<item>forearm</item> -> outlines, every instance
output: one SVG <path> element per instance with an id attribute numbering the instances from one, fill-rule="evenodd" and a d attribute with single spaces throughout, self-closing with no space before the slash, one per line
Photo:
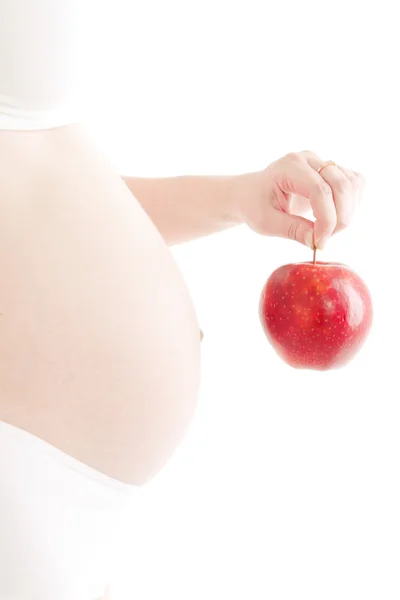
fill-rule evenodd
<path id="1" fill-rule="evenodd" d="M 130 177 L 123 177 L 123 180 L 143 207 L 167 243 L 171 245 L 189 241 L 207 235 L 233 227 L 241 223 L 236 206 L 238 176 L 214 177 L 182 176 L 183 177 L 151 179 Z"/>

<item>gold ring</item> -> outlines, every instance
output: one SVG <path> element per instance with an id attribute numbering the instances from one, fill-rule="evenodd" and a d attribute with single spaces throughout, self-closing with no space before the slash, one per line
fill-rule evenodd
<path id="1" fill-rule="evenodd" d="M 323 164 L 323 165 L 318 168 L 317 172 L 318 172 L 319 175 L 323 169 L 328 166 L 332 166 L 336 167 L 337 166 L 335 162 L 331 160 L 328 161 Z"/>

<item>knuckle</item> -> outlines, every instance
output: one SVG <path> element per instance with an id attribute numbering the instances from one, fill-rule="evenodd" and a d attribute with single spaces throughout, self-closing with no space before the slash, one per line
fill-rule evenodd
<path id="1" fill-rule="evenodd" d="M 344 221 L 341 219 L 339 220 L 338 220 L 337 224 L 334 230 L 335 234 L 336 233 L 340 232 L 347 228 L 348 224 Z"/>
<path id="2" fill-rule="evenodd" d="M 350 180 L 345 177 L 342 177 L 337 183 L 335 187 L 336 187 L 336 191 L 340 194 L 347 194 L 351 193 L 352 189 L 352 185 L 350 181 Z"/>
<path id="3" fill-rule="evenodd" d="M 316 152 L 314 152 L 310 150 L 304 150 L 300 152 L 300 156 L 301 155 L 304 157 L 312 158 L 316 158 L 317 157 L 315 153 Z"/>
<path id="4" fill-rule="evenodd" d="M 323 215 L 322 214 L 319 220 L 322 227 L 327 234 L 331 235 L 337 228 L 338 221 L 336 212 L 332 211 L 333 212 L 329 211 L 330 212 Z"/>
<path id="5" fill-rule="evenodd" d="M 340 231 L 348 227 L 350 224 L 352 216 L 350 212 L 349 212 L 339 216 L 337 220 L 336 231 Z"/>
<path id="6" fill-rule="evenodd" d="M 288 237 L 290 240 L 297 241 L 298 237 L 300 223 L 295 221 L 291 223 L 288 230 Z"/>
<path id="7" fill-rule="evenodd" d="M 359 175 L 355 172 L 350 171 L 347 175 L 348 178 L 351 183 L 353 184 L 357 182 L 358 182 Z"/>
<path id="8" fill-rule="evenodd" d="M 287 159 L 289 163 L 302 167 L 306 164 L 306 160 L 304 155 L 300 152 L 288 152 L 290 153 L 286 155 L 286 159 Z"/>
<path id="9" fill-rule="evenodd" d="M 289 162 L 296 163 L 301 161 L 301 157 L 300 157 L 299 153 L 293 152 L 289 152 L 285 157 Z"/>
<path id="10" fill-rule="evenodd" d="M 353 186 L 358 188 L 363 186 L 365 182 L 365 178 L 362 174 L 358 172 L 353 171 L 348 174 L 348 178 L 351 183 Z"/>
<path id="11" fill-rule="evenodd" d="M 334 221 L 329 221 L 329 224 L 326 225 L 325 229 L 328 234 L 331 235 L 336 231 L 337 231 L 337 224 L 336 220 L 332 220 Z"/>
<path id="12" fill-rule="evenodd" d="M 331 196 L 332 192 L 330 186 L 321 178 L 320 180 L 316 182 L 316 193 L 322 196 Z"/>
<path id="13" fill-rule="evenodd" d="M 353 186 L 357 186 L 359 183 L 359 176 L 358 174 L 354 172 L 351 172 L 347 174 L 348 179 Z"/>

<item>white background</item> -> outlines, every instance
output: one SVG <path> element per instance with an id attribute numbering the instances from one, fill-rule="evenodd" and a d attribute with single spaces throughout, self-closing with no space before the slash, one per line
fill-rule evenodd
<path id="1" fill-rule="evenodd" d="M 346 262 L 364 278 L 371 290 L 375 311 L 374 327 L 365 348 L 350 365 L 339 371 L 320 373 L 292 370 L 279 360 L 263 335 L 257 315 L 260 290 L 271 271 L 287 262 L 310 260 L 310 251 L 291 241 L 262 238 L 242 227 L 173 249 L 191 292 L 205 336 L 203 344 L 203 381 L 198 410 L 191 429 L 165 470 L 137 493 L 131 526 L 131 542 L 118 557 L 128 569 L 128 576 L 113 589 L 130 600 L 332 600 L 397 600 L 400 596 L 400 524 L 399 291 L 399 158 L 398 26 L 394 2 L 368 2 L 176 0 L 119 1 L 96 3 L 87 38 L 91 70 L 87 81 L 93 92 L 90 119 L 100 141 L 120 173 L 151 177 L 184 174 L 233 174 L 262 168 L 289 151 L 313 150 L 321 156 L 362 172 L 368 180 L 363 203 L 351 228 L 333 239 L 320 259 Z"/>

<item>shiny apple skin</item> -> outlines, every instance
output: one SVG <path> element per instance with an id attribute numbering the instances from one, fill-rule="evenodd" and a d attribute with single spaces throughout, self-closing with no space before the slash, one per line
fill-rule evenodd
<path id="1" fill-rule="evenodd" d="M 325 370 L 342 367 L 356 355 L 364 343 L 372 325 L 373 311 L 370 293 L 362 279 L 345 264 L 318 262 L 314 264 L 309 262 L 285 265 L 274 271 L 267 281 L 262 291 L 259 307 L 259 315 L 266 336 L 279 356 L 292 367 L 302 369 Z"/>

